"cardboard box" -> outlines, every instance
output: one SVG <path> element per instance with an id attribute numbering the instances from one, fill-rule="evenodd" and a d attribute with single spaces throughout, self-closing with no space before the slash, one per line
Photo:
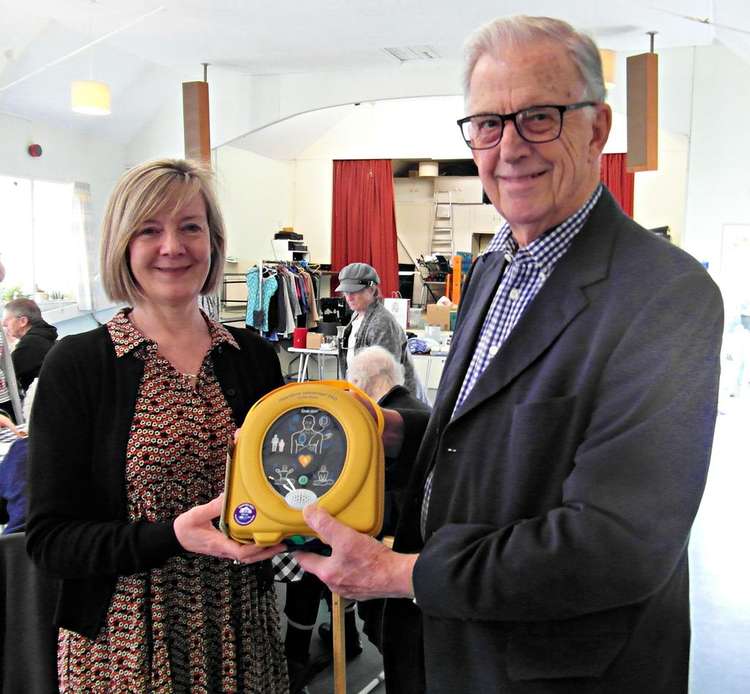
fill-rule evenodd
<path id="1" fill-rule="evenodd" d="M 320 349 L 322 343 L 323 335 L 320 333 L 314 333 L 308 332 L 306 340 L 306 349 Z"/>
<path id="2" fill-rule="evenodd" d="M 451 312 L 457 311 L 457 306 L 444 306 L 436 304 L 427 304 L 425 325 L 436 325 L 447 331 L 451 329 Z"/>

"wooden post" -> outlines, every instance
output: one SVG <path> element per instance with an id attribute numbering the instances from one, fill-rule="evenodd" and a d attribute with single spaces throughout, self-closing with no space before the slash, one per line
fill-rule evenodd
<path id="1" fill-rule="evenodd" d="M 333 670 L 334 694 L 346 694 L 346 665 L 345 632 L 344 612 L 343 599 L 341 595 L 336 593 L 332 593 L 332 625 L 333 647 Z"/>
<path id="2" fill-rule="evenodd" d="M 183 83 L 183 111 L 185 154 L 186 158 L 200 161 L 209 166 L 211 162 L 209 106 L 209 92 L 208 83 L 204 81 Z"/>
<path id="3" fill-rule="evenodd" d="M 654 52 L 627 57 L 627 171 L 632 172 L 654 170 L 658 169 L 658 56 Z"/>

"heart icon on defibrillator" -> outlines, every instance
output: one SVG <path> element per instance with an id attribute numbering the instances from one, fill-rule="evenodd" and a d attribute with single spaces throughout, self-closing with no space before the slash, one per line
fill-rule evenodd
<path id="1" fill-rule="evenodd" d="M 228 457 L 224 506 L 220 522 L 221 529 L 234 540 L 270 546 L 292 536 L 316 536 L 305 523 L 301 509 L 316 502 L 341 522 L 360 532 L 375 535 L 381 530 L 383 517 L 384 457 L 382 444 L 383 418 L 379 407 L 361 391 L 345 381 L 314 381 L 286 385 L 267 394 L 250 409 L 242 426 L 233 453 Z M 372 405 L 377 421 L 362 401 L 346 391 L 353 391 Z"/>

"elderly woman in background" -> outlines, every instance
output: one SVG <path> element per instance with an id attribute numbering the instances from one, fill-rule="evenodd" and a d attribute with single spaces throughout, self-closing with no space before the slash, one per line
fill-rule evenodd
<path id="1" fill-rule="evenodd" d="M 64 338 L 48 356 L 42 368 L 32 417 L 30 495 L 27 529 L 27 550 L 41 567 L 62 578 L 55 619 L 59 628 L 58 669 L 61 692 L 102 691 L 155 692 L 286 692 L 288 679 L 278 632 L 279 622 L 268 560 L 281 546 L 266 548 L 235 543 L 217 530 L 213 522 L 220 515 L 227 447 L 253 402 L 283 382 L 278 360 L 271 347 L 248 331 L 225 327 L 208 319 L 198 308 L 198 295 L 212 292 L 223 277 L 225 232 L 208 173 L 188 161 L 161 160 L 134 167 L 116 185 L 104 216 L 101 252 L 103 285 L 112 299 L 131 303 L 105 325 L 87 333 Z"/>
<path id="2" fill-rule="evenodd" d="M 423 431 L 430 416 L 431 408 L 412 395 L 404 385 L 404 368 L 389 351 L 379 346 L 371 346 L 358 351 L 349 365 L 347 379 L 376 401 L 380 407 L 397 411 L 405 423 L 405 429 L 413 431 Z M 381 537 L 395 534 L 408 482 L 421 440 L 421 435 L 405 438 L 398 457 L 385 457 L 385 481 L 384 516 Z M 382 615 L 384 600 L 377 599 L 357 602 L 357 609 L 364 623 L 364 632 L 372 643 L 382 652 Z M 345 615 L 353 623 L 355 615 L 347 611 Z M 355 628 L 347 624 L 346 635 L 349 639 L 349 628 Z M 346 609 L 353 610 L 353 604 Z"/>
<path id="3" fill-rule="evenodd" d="M 335 291 L 343 293 L 349 307 L 353 312 L 352 317 L 344 332 L 342 344 L 346 356 L 345 360 L 347 371 L 355 354 L 361 349 L 377 344 L 390 352 L 403 367 L 406 388 L 423 402 L 427 402 L 425 391 L 415 372 L 413 363 L 407 347 L 407 338 L 404 331 L 384 305 L 379 290 L 380 279 L 374 268 L 366 263 L 351 263 L 343 268 L 339 274 L 339 284 Z"/>
<path id="4" fill-rule="evenodd" d="M 378 403 L 379 407 L 397 411 L 405 422 L 408 431 L 410 426 L 423 431 L 432 409 L 412 395 L 404 384 L 404 369 L 388 350 L 378 346 L 372 346 L 359 351 L 352 360 L 347 373 L 347 380 L 357 386 Z M 417 451 L 421 441 L 418 436 L 405 439 L 398 457 L 385 457 L 385 509 L 382 535 L 391 535 L 395 533 L 402 501 Z"/>

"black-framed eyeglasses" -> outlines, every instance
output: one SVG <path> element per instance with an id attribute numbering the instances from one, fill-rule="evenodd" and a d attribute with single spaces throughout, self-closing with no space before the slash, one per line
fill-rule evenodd
<path id="1" fill-rule="evenodd" d="M 567 105 L 544 105 L 534 106 L 509 114 L 482 113 L 459 119 L 457 122 L 466 143 L 471 149 L 479 150 L 492 148 L 500 142 L 506 121 L 513 121 L 516 129 L 521 138 L 531 143 L 544 143 L 553 141 L 559 138 L 563 128 L 563 113 L 597 105 L 598 102 L 585 101 Z"/>

